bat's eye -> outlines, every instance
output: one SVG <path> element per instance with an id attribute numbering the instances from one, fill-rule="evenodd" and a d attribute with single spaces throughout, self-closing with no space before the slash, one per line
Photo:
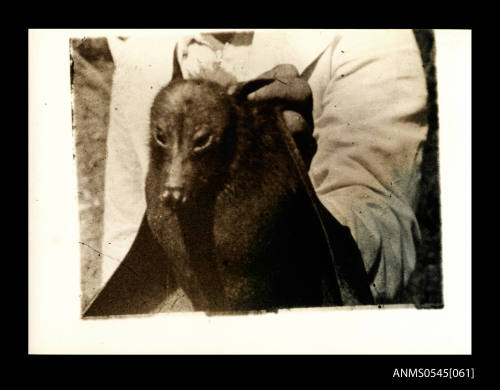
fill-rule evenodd
<path id="1" fill-rule="evenodd" d="M 156 128 L 153 135 L 155 140 L 158 144 L 162 146 L 166 146 L 167 142 L 166 136 L 165 135 L 161 128 Z"/>
<path id="2" fill-rule="evenodd" d="M 201 152 L 207 149 L 211 144 L 213 139 L 213 135 L 209 133 L 205 133 L 195 137 L 193 141 L 193 150 L 196 154 L 197 153 Z"/>

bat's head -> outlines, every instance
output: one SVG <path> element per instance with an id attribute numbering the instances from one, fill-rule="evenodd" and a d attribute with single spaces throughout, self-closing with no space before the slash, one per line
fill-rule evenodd
<path id="1" fill-rule="evenodd" d="M 167 207 L 174 209 L 197 199 L 201 193 L 213 190 L 218 183 L 218 179 L 224 171 L 230 157 L 231 141 L 234 131 L 234 115 L 229 97 L 223 87 L 216 83 L 205 80 L 175 80 L 160 91 L 156 97 L 152 106 L 150 116 L 150 136 L 151 159 L 148 177 L 149 189 L 164 202 Z"/>
<path id="2" fill-rule="evenodd" d="M 238 110 L 248 94 L 272 81 L 268 79 L 258 79 L 245 82 L 226 84 L 202 78 L 185 80 L 180 75 L 180 71 L 176 71 L 178 75 L 156 95 L 150 114 L 150 141 L 151 157 L 147 187 L 147 197 L 159 196 L 161 201 L 169 208 L 174 209 L 197 199 L 200 194 L 214 194 L 221 184 L 225 171 L 231 160 L 234 148 Z"/>

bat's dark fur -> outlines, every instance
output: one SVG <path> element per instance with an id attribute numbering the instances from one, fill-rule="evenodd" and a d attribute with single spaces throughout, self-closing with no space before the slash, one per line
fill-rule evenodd
<path id="1" fill-rule="evenodd" d="M 150 164 L 146 182 L 147 211 L 136 241 L 121 267 L 114 276 L 86 315 L 131 313 L 140 312 L 139 305 L 148 313 L 159 307 L 167 292 L 179 286 L 185 291 L 195 309 L 210 312 L 268 309 L 361 303 L 371 303 L 371 298 L 359 254 L 347 230 L 341 226 L 322 208 L 327 227 L 335 238 L 336 256 L 341 256 L 347 265 L 341 277 L 350 282 L 339 283 L 320 224 L 283 140 L 284 123 L 278 105 L 267 102 L 252 102 L 245 99 L 249 89 L 246 85 L 230 96 L 226 88 L 212 81 L 175 79 L 158 93 L 151 110 Z M 167 290 L 156 287 L 145 290 L 137 280 L 168 286 Z M 342 302 L 342 289 L 350 290 L 355 298 L 352 302 Z M 143 250 L 148 251 L 148 256 L 141 260 Z"/>
<path id="2" fill-rule="evenodd" d="M 154 235 L 165 251 L 174 277 L 193 302 L 196 310 L 218 310 L 259 309 L 277 306 L 322 304 L 318 267 L 310 257 L 308 267 L 299 264 L 299 260 L 306 262 L 310 254 L 295 246 L 302 238 L 293 220 L 298 217 L 297 179 L 276 125 L 278 120 L 275 108 L 265 104 L 244 102 L 240 104 L 234 97 L 228 96 L 223 88 L 212 82 L 203 80 L 182 80 L 173 83 L 160 92 L 153 105 L 151 113 L 151 162 L 146 184 L 149 223 Z M 176 182 L 182 189 L 187 201 L 177 206 L 170 204 L 161 196 L 169 182 Z M 212 144 L 200 154 L 193 153 L 193 136 L 201 129 L 212 136 Z M 155 135 L 159 131 L 162 139 L 168 138 L 165 146 L 160 146 Z M 174 151 L 173 138 L 181 145 Z M 182 176 L 172 181 L 172 175 Z M 299 259 L 298 251 L 303 252 Z"/>

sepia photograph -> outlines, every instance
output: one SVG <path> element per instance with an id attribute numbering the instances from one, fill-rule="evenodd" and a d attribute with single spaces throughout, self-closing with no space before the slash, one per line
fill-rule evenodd
<path id="1" fill-rule="evenodd" d="M 176 39 L 161 37 L 119 37 L 71 39 L 73 111 L 81 227 L 82 304 L 86 316 L 143 313 L 176 310 L 230 311 L 261 310 L 309 306 L 414 304 L 424 308 L 441 308 L 440 217 L 437 137 L 438 133 L 433 31 L 421 30 L 358 30 L 334 31 L 271 31 L 206 33 Z M 306 40 L 310 50 L 300 50 Z"/>
<path id="2" fill-rule="evenodd" d="M 77 208 L 71 232 L 78 236 L 71 249 L 75 257 L 65 259 L 75 288 L 59 292 L 78 302 L 72 319 L 85 326 L 135 320 L 199 318 L 210 321 L 280 318 L 284 313 L 338 315 L 387 315 L 386 319 L 407 313 L 407 319 L 447 315 L 456 305 L 445 298 L 447 275 L 443 262 L 444 199 L 441 104 L 442 95 L 436 56 L 440 53 L 436 43 L 439 31 L 430 29 L 258 30 L 206 30 L 98 30 L 89 35 L 78 31 L 65 31 L 66 50 L 58 50 L 67 57 L 67 83 L 64 90 L 70 110 L 70 136 L 65 129 L 74 170 L 69 192 Z M 35 275 L 35 266 L 30 265 L 30 275 Z"/>

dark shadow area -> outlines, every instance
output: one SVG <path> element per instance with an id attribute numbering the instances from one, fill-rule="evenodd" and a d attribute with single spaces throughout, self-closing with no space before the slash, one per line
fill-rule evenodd
<path id="1" fill-rule="evenodd" d="M 437 84 L 435 62 L 436 49 L 435 45 L 434 32 L 428 29 L 415 29 L 414 32 L 421 54 L 426 77 L 428 93 L 428 135 L 423 151 L 423 157 L 421 170 L 422 176 L 420 186 L 420 196 L 417 211 L 417 215 L 422 237 L 422 241 L 417 253 L 417 264 L 415 272 L 412 276 L 407 290 L 411 302 L 420 308 L 443 308 L 442 282 L 441 218 L 440 199 L 439 152 L 439 129 L 437 95 Z"/>

